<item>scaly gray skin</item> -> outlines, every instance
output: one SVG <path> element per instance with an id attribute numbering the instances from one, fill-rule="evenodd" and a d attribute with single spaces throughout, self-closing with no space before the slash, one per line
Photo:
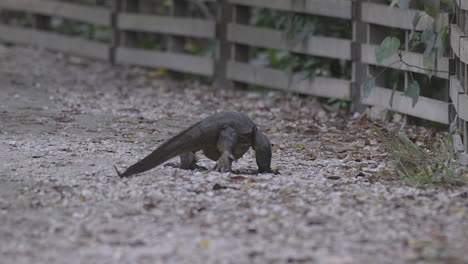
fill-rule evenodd
<path id="1" fill-rule="evenodd" d="M 231 171 L 231 165 L 232 161 L 241 157 L 252 147 L 255 151 L 256 161 L 259 173 L 266 173 L 271 172 L 271 145 L 268 139 L 262 132 L 258 131 L 256 125 L 245 114 L 234 112 L 228 112 L 215 114 L 204 119 L 188 128 L 165 142 L 149 155 L 128 168 L 125 172 L 121 173 L 115 168 L 120 177 L 126 177 L 147 171 L 180 154 L 181 165 L 180 167 L 184 169 L 193 169 L 197 168 L 195 156 L 196 152 L 202 150 L 205 156 L 217 162 L 214 170 L 221 172 L 226 172 Z"/>

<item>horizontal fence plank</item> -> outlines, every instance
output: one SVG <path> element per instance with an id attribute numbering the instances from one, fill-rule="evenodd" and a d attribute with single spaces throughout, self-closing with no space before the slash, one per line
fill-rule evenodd
<path id="1" fill-rule="evenodd" d="M 463 141 L 460 134 L 453 134 L 453 144 L 452 149 L 453 149 L 455 153 L 460 153 L 464 151 L 464 146 Z"/>
<path id="2" fill-rule="evenodd" d="M 459 7 L 464 10 L 468 10 L 468 0 L 458 0 L 456 1 Z"/>
<path id="3" fill-rule="evenodd" d="M 458 113 L 458 117 L 468 122 L 468 95 L 466 94 L 460 94 L 458 98 L 458 102 L 459 108 L 457 112 Z M 467 136 L 466 138 L 468 138 Z"/>
<path id="4" fill-rule="evenodd" d="M 110 10 L 103 7 L 93 6 L 88 6 L 70 3 L 47 0 L 0 0 L 0 9 L 6 9 L 16 11 L 35 13 L 45 15 L 61 17 L 97 25 L 110 26 L 111 18 L 111 14 Z"/>
<path id="5" fill-rule="evenodd" d="M 154 51 L 131 48 L 118 47 L 116 51 L 116 62 L 119 63 L 130 64 L 149 67 L 163 67 L 172 70 L 208 76 L 213 75 L 214 60 L 211 58 L 199 56 L 166 52 Z"/>
<path id="6" fill-rule="evenodd" d="M 403 61 L 408 64 L 401 63 L 397 53 L 391 57 L 384 60 L 379 65 L 375 56 L 375 50 L 378 46 L 377 45 L 363 44 L 361 48 L 362 50 L 362 61 L 365 63 L 378 66 L 382 66 L 386 67 L 419 73 L 425 73 L 424 69 L 423 58 L 423 54 L 416 53 L 412 52 L 403 52 L 402 57 Z M 434 76 L 445 79 L 448 79 L 449 59 L 445 57 L 439 59 L 437 65 L 437 71 L 439 72 L 434 72 Z"/>
<path id="7" fill-rule="evenodd" d="M 460 163 L 465 166 L 468 166 L 468 153 L 464 152 L 465 153 L 460 153 Z"/>
<path id="8" fill-rule="evenodd" d="M 283 36 L 282 32 L 278 30 L 235 24 L 232 23 L 228 25 L 228 40 L 232 42 L 259 47 L 293 51 L 294 52 L 337 59 L 351 60 L 351 40 L 326 37 L 314 36 L 308 37 L 301 43 L 292 48 Z"/>
<path id="9" fill-rule="evenodd" d="M 450 78 L 450 84 L 449 93 L 453 104 L 456 111 L 459 112 L 459 95 L 464 93 L 463 88 L 459 80 L 456 75 L 451 75 Z"/>
<path id="10" fill-rule="evenodd" d="M 297 74 L 291 78 L 285 71 L 255 66 L 244 63 L 229 61 L 227 69 L 227 75 L 229 80 L 236 81 L 273 88 L 305 94 L 324 97 L 344 99 L 349 99 L 350 95 L 350 81 L 332 78 L 320 77 L 316 77 L 310 80 L 305 80 Z"/>
<path id="11" fill-rule="evenodd" d="M 368 23 L 390 27 L 394 27 L 409 30 L 413 30 L 413 19 L 418 11 L 413 9 L 404 9 L 396 7 L 390 7 L 389 5 L 365 2 L 362 5 L 362 9 L 363 21 Z M 417 25 L 416 30 L 423 30 L 427 28 L 431 28 L 434 22 L 433 18 L 428 15 L 425 12 L 420 19 Z M 442 14 L 440 19 L 443 21 L 442 25 L 449 26 L 449 20 L 448 14 Z"/>
<path id="12" fill-rule="evenodd" d="M 167 16 L 147 15 L 124 13 L 118 14 L 118 21 L 119 29 L 126 30 L 152 32 L 177 35 L 205 38 L 215 38 L 215 29 L 216 25 L 214 21 L 200 19 L 190 18 L 173 17 Z"/>
<path id="13" fill-rule="evenodd" d="M 333 17 L 347 19 L 351 19 L 351 7 L 352 1 L 348 0 L 316 0 L 298 1 L 276 0 L 229 0 L 230 3 L 239 5 L 268 8 L 281 10 L 286 11 L 290 11 L 317 15 Z"/>
<path id="14" fill-rule="evenodd" d="M 451 25 L 450 37 L 450 41 L 452 49 L 455 54 L 460 60 L 466 64 L 468 64 L 468 39 L 459 26 L 455 24 Z"/>
<path id="15" fill-rule="evenodd" d="M 412 104 L 412 99 L 404 95 L 403 92 L 395 92 L 393 99 L 393 107 L 388 104 L 391 97 L 392 90 L 390 89 L 379 87 L 374 87 L 368 97 L 363 99 L 362 102 L 364 104 L 383 107 L 388 109 L 394 111 L 413 116 L 433 121 L 444 124 L 449 124 L 448 115 L 448 103 L 433 99 L 420 96 L 417 103 L 413 109 Z"/>
<path id="16" fill-rule="evenodd" d="M 0 25 L 0 40 L 6 42 L 23 44 L 34 45 L 59 51 L 72 53 L 75 54 L 99 59 L 108 60 L 109 56 L 109 49 L 108 45 L 84 39 L 80 37 L 61 35 L 56 33 L 32 29 Z"/>

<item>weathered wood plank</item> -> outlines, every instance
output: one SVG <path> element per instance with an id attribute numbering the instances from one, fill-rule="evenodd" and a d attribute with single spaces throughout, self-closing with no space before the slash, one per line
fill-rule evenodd
<path id="1" fill-rule="evenodd" d="M 347 19 L 351 19 L 351 1 L 347 0 L 317 0 L 297 1 L 275 0 L 228 0 L 232 4 L 243 5 L 247 6 L 262 7 L 281 10 L 312 14 Z"/>
<path id="2" fill-rule="evenodd" d="M 281 31 L 277 30 L 230 23 L 228 27 L 228 40 L 232 42 L 259 47 L 285 50 L 289 50 L 294 52 L 317 56 L 339 59 L 351 60 L 351 40 L 326 37 L 314 36 L 308 37 L 301 43 L 292 48 L 283 36 Z"/>
<path id="3" fill-rule="evenodd" d="M 362 100 L 363 104 L 378 106 L 386 108 L 390 110 L 421 118 L 445 124 L 449 124 L 448 113 L 448 103 L 425 97 L 420 96 L 417 103 L 413 109 L 412 104 L 412 99 L 404 95 L 403 92 L 395 92 L 393 99 L 393 105 L 390 107 L 389 100 L 391 97 L 392 90 L 390 89 L 379 87 L 374 87 L 368 97 Z"/>
<path id="4" fill-rule="evenodd" d="M 459 26 L 455 24 L 451 25 L 450 41 L 452 49 L 455 54 L 460 60 L 466 64 L 468 64 L 468 39 Z"/>
<path id="5" fill-rule="evenodd" d="M 214 72 L 215 82 L 214 86 L 218 88 L 224 87 L 227 88 L 232 86 L 232 82 L 227 79 L 227 64 L 231 57 L 233 46 L 228 40 L 228 24 L 233 21 L 234 7 L 228 3 L 228 0 L 220 0 L 217 7 L 218 17 L 217 31 L 218 51 L 217 53 Z"/>
<path id="6" fill-rule="evenodd" d="M 464 91 L 460 81 L 455 74 L 450 77 L 450 86 L 449 91 L 450 97 L 454 106 L 456 111 L 458 112 L 459 110 L 459 96 L 464 93 Z"/>
<path id="7" fill-rule="evenodd" d="M 460 134 L 454 134 L 453 137 L 453 141 L 452 148 L 456 153 L 460 153 L 464 151 L 464 145 L 461 137 Z"/>
<path id="8" fill-rule="evenodd" d="M 451 24 L 450 35 L 450 45 L 455 55 L 459 58 L 460 58 L 460 41 L 461 41 L 460 37 L 464 35 L 460 28 L 457 24 Z"/>
<path id="9" fill-rule="evenodd" d="M 409 30 L 413 29 L 413 19 L 416 14 L 417 10 L 411 9 L 404 9 L 396 7 L 391 7 L 387 5 L 374 3 L 364 2 L 362 6 L 362 16 L 363 21 L 374 24 L 390 27 L 394 27 Z M 427 28 L 432 27 L 434 20 L 428 15 L 425 12 L 420 19 L 416 28 L 416 30 L 423 30 Z M 443 22 L 442 25 L 449 26 L 448 14 L 443 14 L 441 18 Z"/>
<path id="10" fill-rule="evenodd" d="M 460 94 L 458 99 L 458 103 L 459 107 L 458 112 L 457 111 L 459 117 L 467 122 L 468 122 L 468 95 L 466 94 Z M 467 139 L 468 137 L 468 136 L 466 137 Z"/>
<path id="11" fill-rule="evenodd" d="M 0 0 L 0 9 L 6 9 L 25 12 L 35 13 L 44 15 L 55 16 L 66 18 L 88 23 L 105 26 L 110 26 L 111 18 L 110 19 L 111 13 L 109 9 L 95 6 L 95 7 L 76 4 L 71 3 L 46 0 Z"/>
<path id="12" fill-rule="evenodd" d="M 456 75 L 451 75 L 450 78 L 450 86 L 449 91 L 450 97 L 454 106 L 455 109 L 458 113 L 459 109 L 459 94 L 463 94 L 464 93 L 463 88 L 461 84 Z"/>
<path id="13" fill-rule="evenodd" d="M 375 50 L 377 47 L 377 45 L 364 44 L 361 48 L 362 48 L 362 60 L 364 63 L 392 68 L 397 69 L 419 73 L 425 73 L 424 68 L 423 59 L 423 55 L 418 53 L 410 52 L 404 52 L 402 57 L 404 62 L 408 64 L 401 63 L 399 58 L 397 54 L 396 54 L 389 58 L 383 60 L 381 64 L 378 63 L 375 56 Z M 434 76 L 445 79 L 448 79 L 449 59 L 445 57 L 439 59 L 437 66 L 437 72 L 434 72 Z"/>
<path id="14" fill-rule="evenodd" d="M 465 166 L 468 166 L 468 153 L 464 152 L 465 153 L 460 153 L 460 163 Z"/>
<path id="15" fill-rule="evenodd" d="M 305 94 L 324 97 L 345 99 L 349 99 L 350 93 L 350 81 L 338 79 L 322 77 L 316 77 L 311 80 L 305 80 L 298 75 L 293 76 L 291 79 L 286 72 L 279 70 L 260 67 L 238 62 L 230 61 L 228 65 L 227 75 L 230 80 L 264 86 L 287 91 L 291 91 Z"/>
<path id="16" fill-rule="evenodd" d="M 211 58 L 184 54 L 180 54 L 168 52 L 151 51 L 132 48 L 127 48 L 119 47 L 116 51 L 116 62 L 119 63 L 130 64 L 151 67 L 164 67 L 172 70 L 203 75 L 209 76 L 213 75 L 213 70 L 214 60 Z"/>
<path id="17" fill-rule="evenodd" d="M 145 15 L 125 13 L 118 14 L 118 24 L 120 29 L 125 30 L 152 32 L 195 37 L 206 38 L 215 38 L 215 29 L 216 25 L 214 21 L 200 19 L 175 17 L 167 16 Z"/>
<path id="18" fill-rule="evenodd" d="M 468 0 L 459 0 L 455 1 L 461 9 L 466 10 L 468 10 Z"/>
<path id="19" fill-rule="evenodd" d="M 363 43 L 367 43 L 369 36 L 370 32 L 372 31 L 370 26 L 362 20 L 362 5 L 364 1 L 352 1 L 352 21 L 353 31 L 351 47 L 352 65 L 351 102 L 350 111 L 355 112 L 364 112 L 366 108 L 361 102 L 362 92 L 361 86 L 367 78 L 369 67 L 368 65 L 362 62 L 362 51 L 361 47 Z"/>
<path id="20" fill-rule="evenodd" d="M 100 43 L 88 40 L 82 38 L 62 35 L 55 33 L 31 29 L 0 25 L 0 40 L 6 42 L 32 45 L 36 45 L 42 47 L 64 52 L 72 53 L 84 56 L 106 60 L 108 60 L 109 54 L 109 47 L 105 44 Z"/>

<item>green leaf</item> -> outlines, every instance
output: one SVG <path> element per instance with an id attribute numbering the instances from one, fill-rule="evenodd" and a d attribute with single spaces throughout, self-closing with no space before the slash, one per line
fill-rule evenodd
<path id="1" fill-rule="evenodd" d="M 445 11 L 446 12 L 453 12 L 456 5 L 456 4 L 455 0 L 441 0 L 441 9 Z"/>
<path id="2" fill-rule="evenodd" d="M 412 98 L 412 105 L 413 109 L 416 104 L 417 103 L 420 92 L 420 87 L 417 81 L 412 81 L 404 92 L 405 96 Z"/>
<path id="3" fill-rule="evenodd" d="M 414 48 L 422 43 L 421 40 L 421 34 L 420 32 L 412 31 L 411 32 L 409 37 L 410 41 L 410 49 L 414 49 Z"/>
<path id="4" fill-rule="evenodd" d="M 430 16 L 435 19 L 437 19 L 436 18 L 440 12 L 440 0 L 423 0 L 424 7 L 424 11 Z"/>
<path id="5" fill-rule="evenodd" d="M 421 40 L 425 45 L 424 57 L 425 56 L 426 56 L 432 52 L 433 52 L 435 43 L 436 41 L 437 35 L 434 31 L 430 29 L 425 29 L 421 35 Z"/>
<path id="6" fill-rule="evenodd" d="M 397 3 L 400 8 L 405 8 L 406 10 L 409 6 L 409 0 L 392 0 L 391 4 L 389 5 L 392 7 L 394 7 Z"/>
<path id="7" fill-rule="evenodd" d="M 423 63 L 426 74 L 429 78 L 432 78 L 434 66 L 436 61 L 437 56 L 435 51 L 433 51 L 423 57 Z"/>
<path id="8" fill-rule="evenodd" d="M 422 16 L 422 13 L 418 10 L 413 18 L 412 25 L 413 32 L 415 30 Z"/>
<path id="9" fill-rule="evenodd" d="M 362 98 L 367 98 L 369 95 L 372 89 L 375 85 L 375 77 L 371 75 L 367 78 L 362 85 Z"/>
<path id="10" fill-rule="evenodd" d="M 389 36 L 384 39 L 380 45 L 380 46 L 375 49 L 375 53 L 376 59 L 379 64 L 385 59 L 390 57 L 397 52 L 400 46 L 400 41 L 398 38 Z"/>
<path id="11" fill-rule="evenodd" d="M 307 23 L 297 32 L 295 32 L 295 34 L 291 40 L 289 41 L 289 45 L 292 47 L 294 47 L 300 43 L 310 35 L 314 33 L 315 29 L 315 25 L 311 23 Z"/>
<path id="12" fill-rule="evenodd" d="M 444 54 L 445 53 L 448 42 L 448 36 L 449 32 L 448 27 L 445 27 L 442 31 L 437 33 L 437 39 L 436 39 L 434 48 L 436 49 L 437 53 L 437 57 L 442 57 Z"/>

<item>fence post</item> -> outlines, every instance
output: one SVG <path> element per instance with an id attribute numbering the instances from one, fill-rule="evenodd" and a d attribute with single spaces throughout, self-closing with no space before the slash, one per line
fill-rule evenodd
<path id="1" fill-rule="evenodd" d="M 168 40 L 168 51 L 176 53 L 183 53 L 184 51 L 185 40 L 184 37 L 177 36 L 171 35 Z M 188 4 L 187 0 L 175 0 L 177 1 L 172 1 L 172 3 L 170 11 L 170 15 L 175 17 L 179 16 L 185 16 L 187 13 L 188 8 Z M 171 77 L 177 79 L 181 78 L 182 73 L 171 71 L 169 73 Z"/>
<path id="2" fill-rule="evenodd" d="M 178 1 L 173 1 L 170 11 L 170 15 L 173 16 L 185 16 L 187 13 L 187 4 L 186 0 L 180 0 Z M 183 37 L 175 36 L 170 36 L 169 41 L 169 50 L 172 51 L 179 52 L 184 50 L 184 42 L 185 42 Z"/>
<path id="3" fill-rule="evenodd" d="M 218 14 L 216 28 L 216 37 L 218 41 L 218 49 L 214 66 L 215 67 L 214 71 L 215 87 L 228 87 L 232 85 L 229 81 L 227 77 L 227 65 L 231 57 L 231 46 L 228 40 L 228 25 L 232 22 L 233 12 L 232 6 L 228 0 L 220 0 L 218 4 Z"/>
<path id="4" fill-rule="evenodd" d="M 120 44 L 120 37 L 121 39 L 120 32 L 118 26 L 118 16 L 121 11 L 121 0 L 113 0 L 112 2 L 110 22 L 111 29 L 112 35 L 111 42 L 109 50 L 109 61 L 113 66 L 116 62 L 116 55 L 117 49 Z"/>
<path id="5" fill-rule="evenodd" d="M 356 112 L 362 112 L 365 110 L 365 106 L 361 102 L 361 86 L 367 76 L 367 66 L 362 61 L 362 49 L 361 51 L 362 44 L 367 42 L 367 32 L 368 28 L 366 24 L 362 20 L 362 4 L 363 0 L 352 0 L 352 11 L 353 33 L 352 51 L 353 69 L 353 80 L 351 86 L 351 111 Z"/>
<path id="6" fill-rule="evenodd" d="M 237 5 L 233 7 L 233 22 L 237 24 L 248 24 L 250 19 L 250 7 L 246 6 Z M 234 61 L 241 62 L 247 63 L 249 59 L 249 47 L 246 45 L 238 44 L 234 44 L 232 48 L 232 52 L 231 57 Z M 237 82 L 234 82 L 234 85 L 239 88 L 245 88 L 246 84 L 241 83 Z"/>
<path id="7" fill-rule="evenodd" d="M 463 71 L 461 74 L 463 82 L 462 81 L 464 93 L 468 95 L 468 65 L 462 62 L 461 61 Z M 468 154 L 468 120 L 464 120 L 462 126 L 464 137 L 464 146 L 465 154 L 464 158 L 466 159 Z M 460 8 L 461 12 L 460 19 L 460 27 L 465 35 L 467 34 L 468 30 L 466 26 L 467 20 L 467 11 Z M 468 160 L 463 160 L 466 166 L 467 164 L 468 166 Z"/>
<path id="8" fill-rule="evenodd" d="M 133 47 L 137 46 L 138 42 L 138 33 L 136 32 L 121 32 L 120 35 L 120 40 L 119 40 L 121 45 L 129 47 Z M 121 6 L 121 12 L 127 12 L 138 13 L 139 11 L 139 0 L 119 0 L 122 1 Z"/>

